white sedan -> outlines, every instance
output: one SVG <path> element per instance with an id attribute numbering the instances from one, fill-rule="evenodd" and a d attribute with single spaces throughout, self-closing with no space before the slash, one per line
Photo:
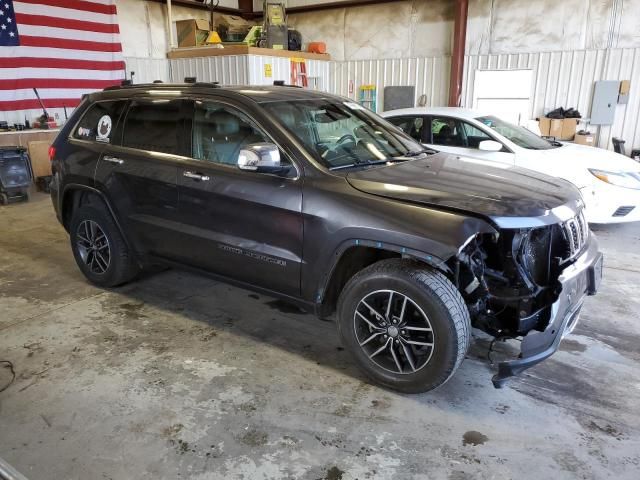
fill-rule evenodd
<path id="1" fill-rule="evenodd" d="M 524 128 L 507 122 L 493 116 L 462 108 L 411 108 L 383 112 L 382 116 L 423 144 L 435 150 L 459 154 L 478 159 L 522 167 L 568 180 L 580 189 L 585 201 L 587 218 L 590 223 L 620 223 L 640 220 L 640 163 L 622 155 L 603 149 L 563 142 L 548 141 Z"/>

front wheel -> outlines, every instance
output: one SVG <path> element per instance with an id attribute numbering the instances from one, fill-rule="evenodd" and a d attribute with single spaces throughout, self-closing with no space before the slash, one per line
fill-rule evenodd
<path id="1" fill-rule="evenodd" d="M 418 263 L 399 259 L 379 261 L 356 274 L 347 284 L 341 294 L 338 305 L 338 325 L 342 341 L 368 376 L 381 385 L 407 393 L 415 393 L 429 391 L 445 383 L 454 373 L 466 355 L 470 341 L 470 322 L 468 310 L 460 294 L 451 282 L 441 273 Z"/>

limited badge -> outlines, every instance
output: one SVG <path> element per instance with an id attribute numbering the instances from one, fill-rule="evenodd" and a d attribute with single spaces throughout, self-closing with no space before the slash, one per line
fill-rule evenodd
<path id="1" fill-rule="evenodd" d="M 97 129 L 97 133 L 96 140 L 105 142 L 109 142 L 109 137 L 112 127 L 112 121 L 110 115 L 103 115 L 98 122 Z"/>

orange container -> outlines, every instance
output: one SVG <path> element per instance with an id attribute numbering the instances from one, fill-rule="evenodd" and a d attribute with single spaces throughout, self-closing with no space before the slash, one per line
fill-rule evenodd
<path id="1" fill-rule="evenodd" d="M 326 44 L 323 42 L 310 42 L 308 45 L 307 51 L 311 53 L 324 54 L 326 53 Z"/>

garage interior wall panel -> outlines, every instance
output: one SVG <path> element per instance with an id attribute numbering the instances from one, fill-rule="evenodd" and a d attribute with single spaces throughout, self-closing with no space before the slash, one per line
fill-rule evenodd
<path id="1" fill-rule="evenodd" d="M 127 78 L 130 78 L 130 73 L 135 71 L 134 80 L 135 83 L 150 83 L 156 80 L 161 80 L 164 82 L 169 82 L 171 77 L 170 76 L 169 63 L 167 59 L 132 57 L 125 57 L 126 71 Z"/>
<path id="2" fill-rule="evenodd" d="M 558 52 L 547 52 L 524 54 L 474 55 L 465 57 L 465 68 L 463 88 L 463 106 L 471 106 L 473 102 L 473 88 L 476 69 L 514 69 L 525 68 L 534 70 L 534 80 L 532 86 L 532 117 L 538 117 L 557 107 L 577 108 L 585 119 L 589 117 L 594 86 L 594 82 L 600 80 L 631 80 L 631 88 L 628 104 L 616 106 L 614 125 L 598 127 L 590 125 L 589 130 L 597 135 L 598 147 L 613 149 L 611 137 L 619 137 L 625 140 L 627 150 L 640 145 L 639 119 L 640 103 L 640 48 L 623 49 L 581 50 Z"/>
<path id="3" fill-rule="evenodd" d="M 378 111 L 381 111 L 384 99 L 383 94 L 384 87 L 391 86 L 416 86 L 415 104 L 423 93 L 427 96 L 426 106 L 437 106 L 446 105 L 448 94 L 448 87 L 450 64 L 450 57 L 446 56 L 417 58 L 331 62 L 329 66 L 329 77 L 326 90 L 332 93 L 352 98 L 357 100 L 360 85 L 373 84 L 377 87 L 377 101 Z M 353 88 L 350 92 L 350 84 Z"/>
<path id="4" fill-rule="evenodd" d="M 207 82 L 218 82 L 224 85 L 245 85 L 249 84 L 248 68 L 248 61 L 247 56 L 241 56 L 234 55 L 230 56 L 203 57 L 176 59 L 170 60 L 171 76 L 173 82 L 182 82 L 185 77 L 196 77 L 198 81 Z"/>

